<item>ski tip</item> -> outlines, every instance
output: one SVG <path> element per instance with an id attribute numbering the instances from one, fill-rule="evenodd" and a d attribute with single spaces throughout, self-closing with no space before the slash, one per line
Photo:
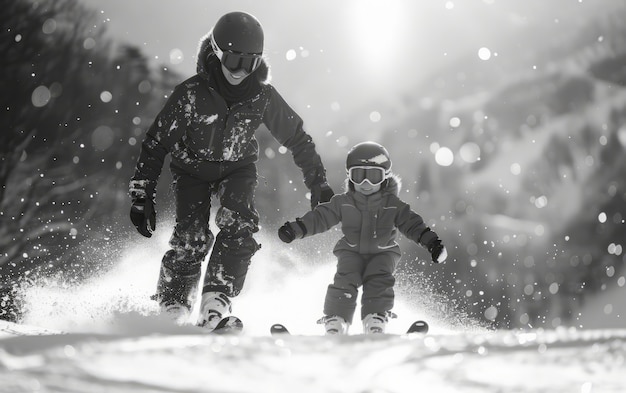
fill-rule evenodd
<path id="1" fill-rule="evenodd" d="M 281 334 L 289 334 L 289 332 L 287 328 L 283 325 L 278 323 L 277 324 L 273 324 L 270 329 L 270 331 L 272 335 Z"/>
<path id="2" fill-rule="evenodd" d="M 429 324 L 424 321 L 418 320 L 420 321 L 415 321 L 409 328 L 407 331 L 407 334 L 416 333 L 420 333 L 424 334 L 428 332 L 429 328 Z"/>
<path id="3" fill-rule="evenodd" d="M 234 316 L 229 316 L 220 320 L 218 324 L 212 332 L 216 334 L 239 334 L 243 329 L 243 322 L 238 317 Z"/>

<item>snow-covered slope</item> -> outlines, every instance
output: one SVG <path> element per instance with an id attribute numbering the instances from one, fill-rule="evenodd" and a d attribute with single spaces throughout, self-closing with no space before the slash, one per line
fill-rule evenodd
<path id="1" fill-rule="evenodd" d="M 5 336 L 0 339 L 0 391 L 13 393 L 34 392 L 313 392 L 361 393 L 366 392 L 528 392 L 573 393 L 622 392 L 626 390 L 626 330 L 597 330 L 507 331 L 404 336 L 400 335 L 376 336 L 355 335 L 346 337 L 300 336 L 219 336 L 181 330 L 178 334 L 167 333 L 108 335 L 87 334 L 33 335 L 45 332 L 2 322 L 0 327 L 5 334 L 9 331 L 27 336 Z"/>
<path id="2" fill-rule="evenodd" d="M 573 330 L 564 328 L 551 330 L 488 331 L 466 317 L 450 314 L 440 307 L 445 300 L 421 290 L 417 300 L 399 294 L 395 310 L 400 316 L 389 324 L 390 336 L 361 336 L 359 326 L 353 326 L 350 337 L 324 337 L 314 319 L 320 316 L 325 288 L 334 271 L 333 259 L 322 252 L 315 261 L 303 260 L 299 250 L 275 246 L 273 239 L 260 234 L 264 246 L 255 257 L 246 289 L 236 300 L 234 311 L 247 325 L 241 336 L 212 336 L 194 326 L 177 326 L 155 314 L 155 305 L 148 299 L 154 288 L 161 253 L 167 245 L 167 231 L 163 230 L 149 241 L 142 241 L 125 250 L 110 270 L 78 286 L 69 286 L 60 278 L 47 278 L 24 289 L 25 314 L 23 326 L 0 321 L 0 393 L 51 392 L 93 393 L 104 392 L 250 392 L 259 393 L 302 392 L 373 393 L 420 392 L 512 392 L 589 393 L 626 391 L 626 329 Z M 431 331 L 427 336 L 398 335 L 417 317 L 430 321 Z M 270 337 L 269 328 L 274 322 L 283 322 L 293 331 L 294 336 Z M 427 283 L 413 282 L 418 287 Z"/>

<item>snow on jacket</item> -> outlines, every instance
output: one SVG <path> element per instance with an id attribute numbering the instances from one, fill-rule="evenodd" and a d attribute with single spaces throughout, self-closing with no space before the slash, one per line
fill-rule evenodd
<path id="1" fill-rule="evenodd" d="M 369 196 L 350 190 L 344 193 L 334 195 L 329 202 L 318 205 L 315 209 L 304 214 L 300 219 L 306 228 L 305 237 L 310 236 L 327 231 L 338 223 L 342 224 L 343 237 L 336 243 L 333 251 L 347 250 L 365 254 L 371 254 L 389 251 L 401 254 L 400 249 L 396 241 L 398 230 L 409 239 L 425 247 L 432 241 L 437 238 L 437 234 L 429 229 L 420 215 L 411 210 L 410 206 L 398 197 L 401 184 L 398 176 L 394 175 L 389 180 L 386 187 L 380 191 Z"/>
<path id="2" fill-rule="evenodd" d="M 188 170 L 202 172 L 204 162 L 257 162 L 259 148 L 254 133 L 263 124 L 268 128 L 275 139 L 292 152 L 296 165 L 301 168 L 306 186 L 310 188 L 315 184 L 326 181 L 324 168 L 311 137 L 303 130 L 303 121 L 267 80 L 269 69 L 264 58 L 261 67 L 248 77 L 259 77 L 259 92 L 250 98 L 229 107 L 225 99 L 211 86 L 208 64 L 212 51 L 207 37 L 202 39 L 198 55 L 197 74 L 177 86 L 147 132 L 131 186 L 147 188 L 155 185 L 161 172 L 166 155 L 171 154 L 173 164 Z"/>

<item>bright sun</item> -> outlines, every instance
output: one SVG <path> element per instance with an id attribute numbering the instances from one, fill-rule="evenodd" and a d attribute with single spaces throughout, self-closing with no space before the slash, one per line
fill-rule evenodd
<path id="1" fill-rule="evenodd" d="M 408 44 L 408 33 L 407 24 L 408 16 L 404 1 L 358 0 L 353 3 L 351 19 L 352 31 L 356 45 L 361 53 L 369 53 L 366 64 L 371 71 L 378 71 L 389 66 L 389 62 L 401 57 L 402 47 Z"/>

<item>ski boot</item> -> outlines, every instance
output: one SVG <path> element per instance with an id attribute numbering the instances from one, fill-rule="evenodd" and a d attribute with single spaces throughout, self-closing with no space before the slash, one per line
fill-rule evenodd
<path id="1" fill-rule="evenodd" d="M 381 334 L 385 333 L 387 323 L 390 318 L 397 318 L 396 314 L 395 314 L 390 311 L 383 313 L 371 313 L 366 315 L 362 320 L 363 324 L 363 330 L 364 334 Z"/>
<path id="2" fill-rule="evenodd" d="M 381 334 L 385 333 L 386 327 L 388 320 L 387 315 L 380 313 L 370 313 L 365 316 L 362 321 L 363 325 L 363 330 L 364 334 Z"/>
<path id="3" fill-rule="evenodd" d="M 175 302 L 164 302 L 159 305 L 160 307 L 161 315 L 165 315 L 169 319 L 179 325 L 182 325 L 188 322 L 191 312 L 190 308 L 185 305 Z"/>
<path id="4" fill-rule="evenodd" d="M 325 335 L 347 334 L 350 324 L 343 318 L 339 316 L 333 315 L 335 316 L 325 316 L 316 322 L 319 324 L 324 324 L 325 330 Z"/>
<path id="5" fill-rule="evenodd" d="M 150 299 L 159 303 L 160 314 L 179 325 L 182 325 L 188 322 L 191 312 L 191 305 L 182 303 L 172 299 L 165 299 L 157 294 L 155 294 L 150 296 Z"/>
<path id="6" fill-rule="evenodd" d="M 220 292 L 205 292 L 202 296 L 199 315 L 197 325 L 212 331 L 225 316 L 226 314 L 231 312 L 231 301 L 226 295 Z"/>

